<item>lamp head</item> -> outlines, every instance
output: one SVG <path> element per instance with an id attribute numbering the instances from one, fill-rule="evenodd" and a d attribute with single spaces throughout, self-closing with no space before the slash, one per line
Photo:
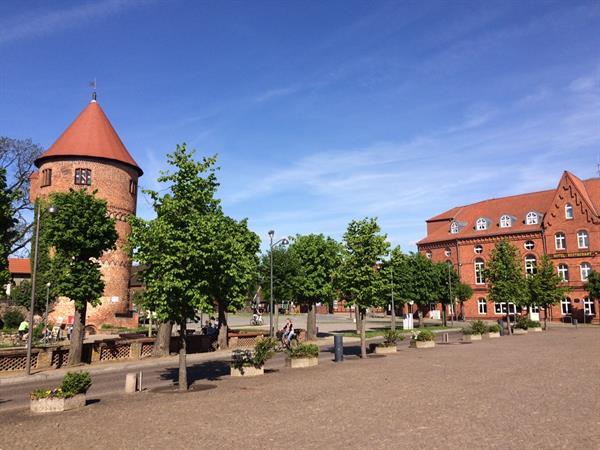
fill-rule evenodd
<path id="1" fill-rule="evenodd" d="M 283 240 L 282 238 L 281 244 L 284 245 L 288 245 L 289 243 L 289 241 L 288 240 L 284 238 Z"/>
<path id="2" fill-rule="evenodd" d="M 273 237 L 275 232 L 273 231 L 275 230 L 270 230 L 269 232 L 268 230 L 268 235 L 271 237 Z"/>
<path id="3" fill-rule="evenodd" d="M 52 205 L 48 208 L 48 212 L 51 214 L 54 214 L 58 212 L 58 208 L 53 205 Z"/>

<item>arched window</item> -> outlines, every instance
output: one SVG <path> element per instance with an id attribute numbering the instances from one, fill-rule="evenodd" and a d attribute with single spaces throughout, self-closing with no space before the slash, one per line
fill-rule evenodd
<path id="1" fill-rule="evenodd" d="M 528 250 L 533 250 L 535 247 L 535 243 L 533 241 L 529 240 L 524 243 L 524 248 Z"/>
<path id="2" fill-rule="evenodd" d="M 567 297 L 565 297 L 561 302 L 561 314 L 563 315 L 567 315 L 571 314 L 571 299 Z"/>
<path id="3" fill-rule="evenodd" d="M 503 215 L 500 219 L 500 227 L 502 228 L 506 228 L 511 227 L 512 223 L 512 221 L 511 217 L 507 215 Z"/>
<path id="4" fill-rule="evenodd" d="M 558 250 L 565 250 L 566 248 L 566 241 L 565 234 L 561 232 L 555 234 L 555 249 Z"/>
<path id="5" fill-rule="evenodd" d="M 457 222 L 453 221 L 451 224 L 450 228 L 450 232 L 453 234 L 457 234 L 459 231 L 459 227 Z"/>
<path id="6" fill-rule="evenodd" d="M 474 263 L 475 279 L 475 283 L 478 284 L 484 284 L 485 281 L 483 272 L 484 270 L 484 263 L 483 259 L 479 258 L 477 258 Z"/>
<path id="7" fill-rule="evenodd" d="M 481 315 L 486 315 L 487 313 L 487 301 L 484 299 L 486 298 L 479 298 L 478 301 L 478 313 Z"/>
<path id="8" fill-rule="evenodd" d="M 526 224 L 529 225 L 537 224 L 538 222 L 538 214 L 535 212 L 528 212 L 526 216 Z"/>
<path id="9" fill-rule="evenodd" d="M 568 219 L 573 219 L 574 215 L 573 211 L 573 207 L 571 204 L 567 203 L 565 206 L 565 218 Z"/>
<path id="10" fill-rule="evenodd" d="M 536 271 L 536 257 L 533 255 L 527 255 L 525 259 L 525 269 L 527 276 L 533 275 Z"/>
<path id="11" fill-rule="evenodd" d="M 581 230 L 577 232 L 578 249 L 582 249 L 590 247 L 589 246 L 589 237 L 588 232 L 584 230 Z"/>
<path id="12" fill-rule="evenodd" d="M 475 245 L 474 248 L 474 253 L 479 254 L 481 254 L 483 252 L 483 248 L 482 245 Z"/>
<path id="13" fill-rule="evenodd" d="M 562 263 L 560 264 L 559 264 L 557 268 L 558 274 L 562 279 L 562 281 L 567 282 L 569 281 L 569 274 L 568 265 L 566 264 Z"/>
<path id="14" fill-rule="evenodd" d="M 591 268 L 591 264 L 586 262 L 584 262 L 580 264 L 580 271 L 581 281 L 585 281 L 587 280 L 592 269 Z"/>
<path id="15" fill-rule="evenodd" d="M 484 218 L 478 218 L 476 222 L 476 230 L 486 230 L 488 225 L 487 220 Z"/>

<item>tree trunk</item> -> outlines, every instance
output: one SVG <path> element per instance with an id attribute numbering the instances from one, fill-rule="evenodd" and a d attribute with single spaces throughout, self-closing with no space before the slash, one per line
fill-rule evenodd
<path id="1" fill-rule="evenodd" d="M 180 391 L 186 391 L 188 388 L 187 372 L 186 357 L 186 323 L 185 318 L 183 322 L 180 326 L 179 333 L 180 342 L 179 359 L 179 375 L 178 382 Z"/>
<path id="2" fill-rule="evenodd" d="M 547 330 L 548 326 L 548 307 L 544 307 L 544 330 Z"/>
<path id="3" fill-rule="evenodd" d="M 423 314 L 421 310 L 421 306 L 419 305 L 417 305 L 418 326 L 418 328 L 420 328 L 422 327 Z"/>
<path id="4" fill-rule="evenodd" d="M 225 305 L 220 302 L 218 304 L 218 320 L 219 324 L 218 343 L 219 349 L 228 349 L 228 329 L 227 316 L 225 308 Z"/>
<path id="5" fill-rule="evenodd" d="M 169 321 L 160 323 L 156 339 L 154 345 L 152 355 L 155 357 L 159 357 L 168 356 L 170 352 L 170 342 L 172 331 L 173 323 Z"/>
<path id="6" fill-rule="evenodd" d="M 69 355 L 69 366 L 73 366 L 80 365 L 82 361 L 82 354 L 83 342 L 85 331 L 87 305 L 87 301 L 81 309 L 75 307 L 74 321 L 70 344 Z M 29 331 L 29 332 L 33 332 L 33 325 Z"/>
<path id="7" fill-rule="evenodd" d="M 447 314 L 446 309 L 447 309 L 446 305 L 442 303 L 442 324 L 445 328 L 447 325 Z"/>
<path id="8" fill-rule="evenodd" d="M 307 325 L 306 336 L 307 340 L 311 341 L 317 339 L 316 320 L 316 304 L 311 302 L 308 306 L 307 319 Z"/>
<path id="9" fill-rule="evenodd" d="M 391 331 L 395 331 L 396 329 L 396 317 L 395 304 L 394 307 L 391 308 Z"/>
<path id="10" fill-rule="evenodd" d="M 355 306 L 355 315 L 356 329 L 356 333 L 359 334 L 360 334 L 361 330 L 361 314 L 359 310 L 358 306 Z"/>
<path id="11" fill-rule="evenodd" d="M 275 308 L 274 315 L 274 332 L 275 336 L 277 335 L 277 331 L 279 331 L 278 325 L 279 321 L 279 312 L 280 308 L 278 304 L 276 303 L 274 303 L 274 310 Z"/>
<path id="12" fill-rule="evenodd" d="M 361 358 L 364 358 L 363 359 L 367 357 L 366 346 L 366 313 L 365 309 L 361 308 L 360 311 L 360 328 L 361 350 Z"/>

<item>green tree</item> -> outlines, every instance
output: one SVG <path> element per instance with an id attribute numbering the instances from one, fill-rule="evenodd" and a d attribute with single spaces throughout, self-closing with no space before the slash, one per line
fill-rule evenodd
<path id="1" fill-rule="evenodd" d="M 106 201 L 96 198 L 94 194 L 87 193 L 85 189 L 75 191 L 71 188 L 68 193 L 56 193 L 51 195 L 51 202 L 57 209 L 57 213 L 46 216 L 45 224 L 48 242 L 56 251 L 51 263 L 54 291 L 59 295 L 67 297 L 74 302 L 75 310 L 74 325 L 70 344 L 69 365 L 75 365 L 81 363 L 82 349 L 86 319 L 87 304 L 94 306 L 98 304 L 105 285 L 101 275 L 99 259 L 104 252 L 114 249 L 117 237 L 114 219 L 108 217 Z"/>
<path id="2" fill-rule="evenodd" d="M 336 293 L 333 284 L 334 274 L 341 261 L 341 249 L 339 243 L 333 239 L 322 234 L 310 234 L 308 235 L 298 235 L 292 239 L 289 251 L 292 256 L 292 260 L 297 261 L 298 267 L 297 277 L 294 283 L 295 291 L 295 299 L 302 305 L 308 307 L 307 318 L 307 340 L 313 340 L 317 338 L 316 327 L 316 303 L 321 302 L 331 304 L 335 298 Z"/>
<path id="3" fill-rule="evenodd" d="M 295 254 L 290 251 L 289 247 L 278 245 L 273 247 L 273 295 L 275 304 L 274 309 L 278 310 L 277 305 L 285 301 L 294 301 L 298 288 L 300 267 L 299 262 Z M 270 250 L 261 256 L 259 271 L 259 280 L 264 299 L 268 302 L 270 298 Z"/>
<path id="4" fill-rule="evenodd" d="M 378 264 L 387 255 L 389 245 L 386 241 L 386 235 L 382 234 L 375 218 L 366 218 L 364 219 L 351 221 L 343 237 L 344 254 L 342 262 L 336 274 L 336 282 L 346 299 L 357 308 L 360 322 L 361 354 L 362 359 L 366 357 L 366 309 L 384 304 L 385 300 L 380 297 L 385 282 L 381 273 L 378 269 Z"/>
<path id="5" fill-rule="evenodd" d="M 389 258 L 381 263 L 381 270 L 383 285 L 382 297 L 385 298 L 387 303 L 391 304 L 392 296 L 392 292 L 394 297 L 394 309 L 392 312 L 391 329 L 395 331 L 397 312 L 402 310 L 403 305 L 409 300 L 410 295 L 408 292 L 412 275 L 410 264 L 410 256 L 403 253 L 400 247 L 396 246 L 390 252 Z"/>
<path id="6" fill-rule="evenodd" d="M 6 169 L 0 167 L 0 287 L 9 283 L 11 277 L 8 268 L 8 256 L 11 251 L 12 244 L 16 235 L 16 226 L 17 222 L 14 217 L 14 211 L 12 206 L 14 194 L 7 186 Z"/>
<path id="7" fill-rule="evenodd" d="M 509 304 L 514 303 L 516 307 L 527 303 L 528 295 L 527 285 L 524 275 L 517 248 L 510 244 L 508 240 L 503 240 L 496 244 L 492 251 L 490 260 L 487 267 L 484 270 L 484 276 L 489 288 L 489 298 L 493 301 L 499 303 L 506 303 L 507 308 L 506 313 L 508 328 L 508 333 L 511 334 L 510 309 Z"/>
<path id="8" fill-rule="evenodd" d="M 461 315 L 463 320 L 465 319 L 464 308 L 464 303 L 470 299 L 473 295 L 474 291 L 470 285 L 459 281 L 455 288 L 453 290 L 454 298 L 458 299 L 461 306 Z"/>
<path id="9" fill-rule="evenodd" d="M 435 263 L 434 266 L 435 275 L 437 276 L 436 291 L 437 302 L 442 304 L 442 318 L 443 326 L 447 326 L 447 319 L 446 315 L 447 305 L 451 304 L 454 305 L 454 300 L 456 297 L 456 291 L 459 286 L 460 280 L 458 275 L 454 269 L 453 265 L 448 263 Z"/>
<path id="10" fill-rule="evenodd" d="M 587 282 L 585 286 L 588 291 L 590 300 L 600 300 L 600 272 L 592 271 L 588 276 Z"/>
<path id="11" fill-rule="evenodd" d="M 528 297 L 525 303 L 528 307 L 537 306 L 543 308 L 545 313 L 544 322 L 544 327 L 547 328 L 548 322 L 548 311 L 551 306 L 557 304 L 563 298 L 570 288 L 564 284 L 561 277 L 556 273 L 551 259 L 545 254 L 541 259 L 535 273 L 527 277 Z"/>

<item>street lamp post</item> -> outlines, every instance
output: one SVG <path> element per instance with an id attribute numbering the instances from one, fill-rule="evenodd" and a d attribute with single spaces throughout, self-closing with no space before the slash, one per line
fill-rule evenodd
<path id="1" fill-rule="evenodd" d="M 273 240 L 274 234 L 274 230 L 270 230 L 268 233 L 270 238 L 270 298 L 269 319 L 270 333 L 270 337 L 275 337 L 275 331 L 273 325 L 273 310 L 274 306 L 273 283 L 273 251 L 274 247 L 280 244 L 285 245 L 289 244 L 289 241 L 287 239 L 283 238 L 279 240 L 274 243 Z"/>
<path id="2" fill-rule="evenodd" d="M 395 312 L 394 293 L 394 286 L 393 269 L 393 265 L 392 260 L 390 260 L 391 278 L 391 330 L 395 332 L 396 326 L 396 316 Z"/>
<path id="3" fill-rule="evenodd" d="M 35 244 L 33 251 L 32 279 L 31 284 L 31 298 L 29 320 L 29 325 L 27 347 L 26 370 L 27 375 L 31 375 L 31 363 L 32 341 L 34 328 L 33 323 L 34 318 L 35 296 L 36 285 L 37 265 L 39 246 L 39 237 L 41 209 L 39 205 L 38 205 L 36 217 Z M 55 206 L 51 206 L 47 209 L 50 214 L 54 214 L 57 210 Z"/>
<path id="4" fill-rule="evenodd" d="M 46 293 L 46 298 L 45 317 L 45 333 L 47 332 L 48 324 L 48 317 L 49 297 L 49 292 L 51 284 L 49 281 L 46 285 L 47 288 Z"/>

